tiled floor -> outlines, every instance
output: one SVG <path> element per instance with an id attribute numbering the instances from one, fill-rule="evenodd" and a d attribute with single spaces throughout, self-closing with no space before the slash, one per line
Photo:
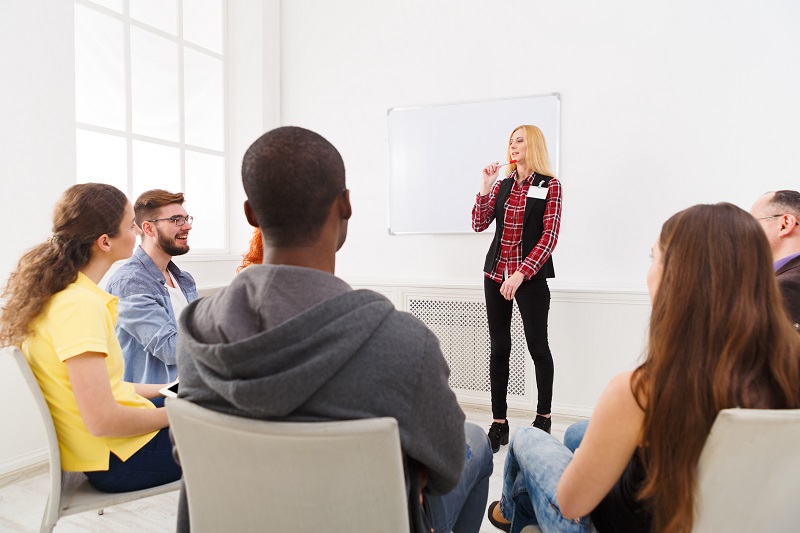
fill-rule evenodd
<path id="1" fill-rule="evenodd" d="M 106 509 L 102 516 L 89 512 L 60 519 L 55 533 L 113 532 L 117 533 L 174 532 L 178 494 L 174 492 Z M 49 489 L 49 477 L 46 464 L 0 479 L 0 532 L 38 532 Z M 489 502 L 499 499 L 502 488 L 502 475 L 507 446 L 503 446 L 494 457 L 494 472 L 490 481 Z M 464 409 L 468 420 L 488 429 L 491 422 L 491 413 L 488 408 L 465 405 Z M 512 433 L 514 429 L 531 423 L 535 413 L 511 410 L 508 417 Z M 555 415 L 553 419 L 552 434 L 562 440 L 565 429 L 578 419 Z M 485 518 L 480 532 L 492 533 L 497 531 Z"/>

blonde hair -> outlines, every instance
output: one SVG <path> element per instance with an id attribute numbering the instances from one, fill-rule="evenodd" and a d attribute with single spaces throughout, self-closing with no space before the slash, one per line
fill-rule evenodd
<path id="1" fill-rule="evenodd" d="M 531 125 L 520 125 L 512 130 L 507 147 L 506 157 L 509 162 L 511 160 L 510 147 L 510 143 L 516 131 L 522 130 L 527 150 L 526 163 L 530 169 L 539 174 L 555 177 L 550 166 L 550 159 L 548 153 L 544 135 L 538 127 Z M 517 168 L 517 164 L 509 164 L 506 169 L 506 176 L 509 176 Z"/>

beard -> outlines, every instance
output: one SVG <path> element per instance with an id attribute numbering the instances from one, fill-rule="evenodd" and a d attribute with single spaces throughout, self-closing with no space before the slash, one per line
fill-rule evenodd
<path id="1" fill-rule="evenodd" d="M 190 249 L 187 241 L 177 240 L 175 236 L 171 237 L 158 233 L 157 243 L 160 248 L 170 256 L 178 256 L 186 254 Z"/>

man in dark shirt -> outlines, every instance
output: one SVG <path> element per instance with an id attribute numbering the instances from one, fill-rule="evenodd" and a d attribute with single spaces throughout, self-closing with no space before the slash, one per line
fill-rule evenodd
<path id="1" fill-rule="evenodd" d="M 789 190 L 780 190 L 773 192 L 769 192 L 760 197 L 753 205 L 750 212 L 761 224 L 767 236 L 773 255 L 777 280 L 784 299 L 784 303 L 796 329 L 800 329 L 800 192 Z"/>
<path id="2" fill-rule="evenodd" d="M 179 322 L 178 364 L 181 381 L 179 396 L 200 405 L 239 416 L 271 420 L 308 421 L 367 418 L 389 416 L 398 420 L 401 444 L 406 461 L 409 498 L 415 518 L 421 484 L 425 513 L 436 532 L 477 532 L 484 516 L 493 456 L 486 436 L 478 426 L 464 422 L 464 415 L 448 382 L 449 370 L 434 333 L 410 314 L 398 311 L 388 299 L 373 291 L 355 290 L 334 274 L 336 253 L 344 243 L 352 210 L 341 155 L 326 139 L 311 131 L 295 127 L 282 127 L 264 134 L 246 151 L 241 172 L 247 198 L 244 211 L 251 225 L 262 228 L 264 264 L 247 266 L 224 290 L 187 306 Z M 182 505 L 179 515 L 179 530 L 184 529 L 186 516 Z"/>

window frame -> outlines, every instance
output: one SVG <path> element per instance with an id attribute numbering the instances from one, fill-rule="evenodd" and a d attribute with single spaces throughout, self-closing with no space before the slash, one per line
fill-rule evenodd
<path id="1" fill-rule="evenodd" d="M 216 207 L 222 212 L 222 246 L 211 248 L 194 248 L 181 260 L 227 259 L 231 258 L 229 170 L 229 116 L 230 112 L 228 82 L 230 71 L 228 36 L 228 0 L 221 0 L 222 52 L 218 53 L 183 39 L 183 11 L 186 0 L 176 0 L 177 18 L 177 30 L 175 35 L 130 17 L 130 0 L 122 0 L 123 13 L 89 0 L 73 0 L 73 9 L 80 6 L 120 21 L 123 26 L 123 36 L 125 123 L 125 131 L 78 121 L 76 115 L 75 132 L 83 131 L 102 134 L 124 139 L 126 147 L 126 194 L 133 202 L 133 141 L 141 141 L 178 149 L 180 165 L 180 191 L 186 191 L 186 151 L 221 157 L 222 178 L 222 194 Z M 131 27 L 146 31 L 177 44 L 178 56 L 177 61 L 179 130 L 178 141 L 157 138 L 133 132 Z M 222 61 L 222 90 L 223 94 L 222 111 L 223 116 L 222 151 L 186 143 L 185 136 L 185 73 L 184 52 L 185 48 Z M 191 208 L 191 198 L 186 200 Z"/>

